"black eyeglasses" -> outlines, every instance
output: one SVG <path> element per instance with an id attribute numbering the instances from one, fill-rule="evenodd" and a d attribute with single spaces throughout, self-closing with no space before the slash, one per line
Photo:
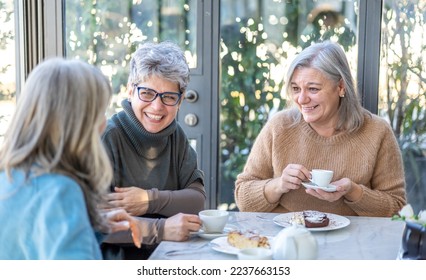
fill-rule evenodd
<path id="1" fill-rule="evenodd" d="M 182 93 L 172 92 L 166 92 L 160 93 L 150 88 L 139 86 L 138 87 L 135 83 L 134 85 L 137 90 L 138 96 L 141 101 L 147 102 L 151 102 L 153 101 L 159 96 L 163 104 L 169 106 L 175 106 L 179 101 L 182 95 Z"/>

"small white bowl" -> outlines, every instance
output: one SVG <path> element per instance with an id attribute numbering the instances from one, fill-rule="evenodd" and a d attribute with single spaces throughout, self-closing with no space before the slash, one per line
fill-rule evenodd
<path id="1" fill-rule="evenodd" d="M 248 248 L 244 249 L 241 249 L 238 253 L 238 259 L 243 260 L 272 260 L 272 256 L 273 254 L 271 249 L 263 248 Z"/>

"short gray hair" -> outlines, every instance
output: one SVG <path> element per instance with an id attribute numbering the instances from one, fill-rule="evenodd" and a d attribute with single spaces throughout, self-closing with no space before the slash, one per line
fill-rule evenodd
<path id="1" fill-rule="evenodd" d="M 174 43 L 167 41 L 159 43 L 154 43 L 148 42 L 141 45 L 134 53 L 130 63 L 130 72 L 128 80 L 129 84 L 137 84 L 144 81 L 152 76 L 154 76 L 165 79 L 178 85 L 180 92 L 184 93 L 185 92 L 189 82 L 189 76 L 190 70 L 184 54 L 180 47 Z"/>
<path id="2" fill-rule="evenodd" d="M 339 116 L 339 120 L 336 129 L 341 130 L 354 131 L 362 125 L 364 119 L 363 112 L 365 112 L 360 103 L 359 96 L 355 86 L 347 58 L 341 46 L 330 41 L 326 41 L 311 45 L 300 52 L 290 65 L 285 82 L 287 95 L 290 95 L 290 82 L 295 70 L 299 68 L 313 68 L 319 70 L 331 80 L 337 83 L 342 79 L 345 90 L 345 97 L 341 98 L 338 112 Z M 301 116 L 300 112 L 295 114 L 295 121 L 300 120 Z"/>

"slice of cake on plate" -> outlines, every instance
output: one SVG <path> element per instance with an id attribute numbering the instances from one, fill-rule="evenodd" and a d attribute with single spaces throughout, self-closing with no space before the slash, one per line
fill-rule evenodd
<path id="1" fill-rule="evenodd" d="M 249 230 L 244 232 L 238 231 L 232 231 L 228 233 L 227 239 L 228 243 L 232 246 L 240 249 L 249 248 L 254 248 L 259 247 L 266 248 L 270 248 L 270 246 L 268 238 L 264 236 L 259 235 L 258 233 L 254 231 Z"/>
<path id="2" fill-rule="evenodd" d="M 325 227 L 329 225 L 329 219 L 325 213 L 318 211 L 310 210 L 306 210 L 308 211 L 303 211 L 303 215 L 305 227 L 308 228 L 316 228 Z"/>

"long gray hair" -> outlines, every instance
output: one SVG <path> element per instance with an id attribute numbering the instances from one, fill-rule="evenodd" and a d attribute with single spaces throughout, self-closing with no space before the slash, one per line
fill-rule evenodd
<path id="1" fill-rule="evenodd" d="M 29 176 L 30 174 L 59 173 L 73 178 L 80 186 L 84 194 L 89 215 L 92 225 L 95 229 L 105 229 L 103 221 L 97 210 L 97 205 L 101 200 L 101 196 L 108 188 L 112 180 L 112 168 L 109 160 L 100 138 L 101 129 L 105 121 L 105 110 L 109 103 L 112 93 L 108 80 L 98 69 L 82 61 L 53 58 L 40 63 L 30 74 L 17 103 L 17 107 L 5 137 L 3 145 L 0 151 L 0 170 L 4 170 L 9 176 L 12 169 L 21 169 Z"/>
<path id="2" fill-rule="evenodd" d="M 141 45 L 134 53 L 130 63 L 130 72 L 128 82 L 130 85 L 139 83 L 144 81 L 152 76 L 156 76 L 177 84 L 179 87 L 180 92 L 184 93 L 189 83 L 189 68 L 183 52 L 177 44 L 168 41 L 158 43 L 154 43 L 148 42 Z"/>
<path id="3" fill-rule="evenodd" d="M 362 124 L 364 119 L 363 112 L 365 112 L 361 105 L 357 91 L 354 84 L 347 58 L 341 46 L 330 41 L 323 42 L 314 44 L 306 48 L 301 52 L 297 56 L 292 62 L 288 70 L 285 83 L 286 85 L 286 93 L 290 96 L 291 82 L 294 72 L 298 68 L 313 68 L 318 70 L 325 74 L 328 78 L 338 84 L 341 79 L 343 81 L 345 92 L 345 96 L 340 99 L 340 105 L 338 110 L 339 118 L 337 125 L 336 130 L 353 131 L 357 130 Z M 299 122 L 301 118 L 301 113 L 297 110 L 293 110 L 295 123 Z"/>

